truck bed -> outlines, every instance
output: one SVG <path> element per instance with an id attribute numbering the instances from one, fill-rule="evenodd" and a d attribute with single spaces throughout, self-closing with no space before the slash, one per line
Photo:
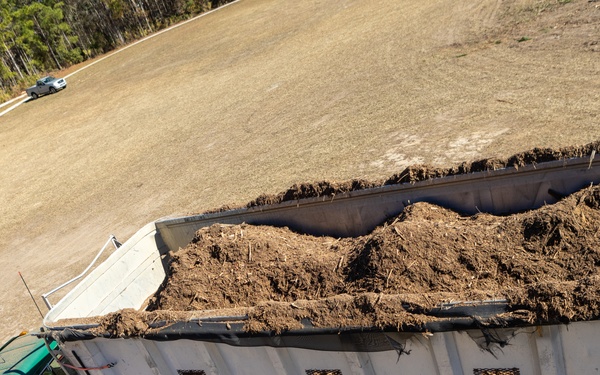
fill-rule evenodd
<path id="1" fill-rule="evenodd" d="M 593 153 L 590 157 L 565 159 L 525 166 L 450 176 L 410 183 L 383 186 L 331 196 L 311 198 L 200 215 L 163 219 L 147 224 L 79 284 L 47 314 L 44 323 L 54 338 L 87 359 L 83 362 L 99 365 L 116 361 L 122 365 L 106 371 L 125 374 L 160 373 L 194 374 L 207 373 L 351 373 L 391 373 L 400 362 L 407 373 L 474 373 L 481 374 L 558 373 L 593 373 L 599 364 L 600 358 L 595 339 L 600 332 L 597 319 L 568 325 L 532 326 L 516 319 L 489 325 L 489 320 L 504 314 L 506 307 L 505 301 L 464 301 L 456 305 L 442 306 L 430 313 L 440 318 L 415 330 L 382 330 L 377 327 L 315 327 L 307 320 L 300 329 L 283 332 L 248 332 L 243 329 L 247 314 L 223 316 L 223 311 L 189 313 L 170 320 L 157 318 L 155 330 L 142 336 L 126 335 L 130 340 L 118 341 L 107 331 L 98 330 L 99 317 L 125 309 L 141 309 L 166 280 L 168 253 L 188 245 L 198 229 L 217 223 L 285 226 L 302 233 L 340 237 L 364 235 L 414 202 L 429 202 L 466 214 L 481 212 L 508 214 L 538 208 L 600 181 L 600 170 L 595 165 L 597 159 Z M 571 349 L 567 346 L 578 339 L 582 340 L 576 347 L 585 350 Z"/>

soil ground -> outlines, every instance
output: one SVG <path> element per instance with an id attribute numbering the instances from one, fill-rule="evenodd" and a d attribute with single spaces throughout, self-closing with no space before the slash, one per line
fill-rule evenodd
<path id="1" fill-rule="evenodd" d="M 227 204 L 239 205 L 304 182 L 384 179 L 412 164 L 429 164 L 442 167 L 484 157 L 505 157 L 530 148 L 584 144 L 597 139 L 600 95 L 600 8 L 596 2 L 525 0 L 395 1 L 287 2 L 276 0 L 244 0 L 116 54 L 69 78 L 68 90 L 24 104 L 0 119 L 0 272 L 4 277 L 0 290 L 0 336 L 5 338 L 26 328 L 39 327 L 41 319 L 16 271 L 21 271 L 40 305 L 39 295 L 81 272 L 112 232 L 123 241 L 146 223 L 160 217 L 200 212 Z"/>

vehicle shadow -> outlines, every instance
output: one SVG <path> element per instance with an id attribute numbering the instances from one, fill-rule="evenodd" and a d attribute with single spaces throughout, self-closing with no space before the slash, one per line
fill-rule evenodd
<path id="1" fill-rule="evenodd" d="M 29 103 L 43 98 L 49 95 L 47 93 L 46 95 L 42 95 L 37 97 L 38 98 L 29 97 L 26 99 L 25 99 L 23 103 Z"/>

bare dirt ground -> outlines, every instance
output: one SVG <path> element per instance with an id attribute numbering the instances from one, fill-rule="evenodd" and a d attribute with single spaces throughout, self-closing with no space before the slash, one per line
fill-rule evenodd
<path id="1" fill-rule="evenodd" d="M 199 212 L 226 204 L 243 204 L 264 193 L 275 193 L 295 183 L 318 180 L 379 179 L 394 174 L 411 164 L 422 163 L 445 166 L 480 157 L 503 157 L 534 147 L 552 147 L 588 143 L 598 138 L 600 87 L 600 9 L 595 1 L 482 0 L 300 2 L 245 0 L 128 49 L 71 77 L 67 91 L 24 104 L 0 119 L 0 271 L 2 275 L 0 314 L 1 338 L 39 325 L 41 320 L 17 274 L 20 269 L 36 297 L 82 271 L 111 232 L 124 241 L 142 225 L 163 216 Z"/>

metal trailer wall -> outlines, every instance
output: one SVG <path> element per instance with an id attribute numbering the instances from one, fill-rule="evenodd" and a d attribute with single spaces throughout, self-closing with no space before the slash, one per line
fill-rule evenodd
<path id="1" fill-rule="evenodd" d="M 409 204 L 423 201 L 439 205 L 466 214 L 485 212 L 500 215 L 528 210 L 556 202 L 561 196 L 565 196 L 592 184 L 600 183 L 600 167 L 594 167 L 592 162 L 599 159 L 578 158 L 530 165 L 518 169 L 512 168 L 450 176 L 412 183 L 399 184 L 349 192 L 340 195 L 289 201 L 275 205 L 261 206 L 210 214 L 159 220 L 156 224 L 166 245 L 171 249 L 177 249 L 188 244 L 197 229 L 216 223 L 238 224 L 244 222 L 254 224 L 285 226 L 300 232 L 315 235 L 326 235 L 336 237 L 351 237 L 367 234 L 386 220 L 397 215 Z"/>
<path id="2" fill-rule="evenodd" d="M 114 362 L 113 368 L 94 371 L 89 369 L 88 374 L 121 375 L 256 375 L 280 375 L 287 374 L 310 375 L 377 375 L 388 374 L 417 375 L 591 375 L 600 373 L 600 347 L 597 343 L 600 332 L 600 321 L 561 325 L 493 330 L 494 335 L 507 341 L 506 345 L 492 344 L 487 350 L 481 349 L 485 339 L 479 330 L 441 332 L 430 334 L 411 333 L 362 333 L 363 344 L 374 346 L 372 351 L 365 350 L 364 346 L 359 350 L 331 351 L 300 348 L 264 346 L 246 347 L 217 343 L 190 340 L 156 341 L 137 338 L 125 339 L 106 339 L 102 338 L 64 343 L 66 356 L 75 364 L 88 368 L 101 367 Z M 304 340 L 343 340 L 344 335 L 309 336 Z M 388 350 L 382 350 L 376 346 L 387 346 Z"/>
<path id="3" fill-rule="evenodd" d="M 600 183 L 600 169 L 592 164 L 598 159 L 580 158 L 542 163 L 517 169 L 513 168 L 452 176 L 413 183 L 401 184 L 350 192 L 333 197 L 311 198 L 272 205 L 201 215 L 159 220 L 143 227 L 63 298 L 46 316 L 45 325 L 64 318 L 80 318 L 106 314 L 124 308 L 139 309 L 148 297 L 156 291 L 166 276 L 166 253 L 186 246 L 199 228 L 218 223 L 238 224 L 242 223 L 287 226 L 295 230 L 315 235 L 350 236 L 365 234 L 387 219 L 400 213 L 407 204 L 425 201 L 470 214 L 480 211 L 498 214 L 503 214 L 536 208 L 546 203 L 554 203 L 560 195 L 565 196 L 592 184 Z"/>
<path id="4" fill-rule="evenodd" d="M 188 244 L 197 229 L 216 223 L 245 223 L 284 226 L 307 233 L 337 236 L 353 236 L 367 233 L 385 220 L 398 214 L 406 205 L 419 201 L 428 201 L 468 214 L 480 211 L 503 214 L 535 208 L 600 181 L 600 169 L 594 165 L 597 159 L 579 158 L 538 164 L 517 170 L 513 168 L 446 177 L 409 184 L 393 185 L 342 194 L 334 197 L 312 198 L 272 205 L 201 215 L 159 220 L 143 227 L 58 302 L 45 317 L 44 324 L 48 329 L 58 331 L 77 327 L 61 324 L 60 319 L 72 319 L 103 315 L 126 308 L 140 309 L 148 298 L 158 289 L 166 276 L 166 253 Z M 536 333 L 523 328 L 511 343 L 492 355 L 474 346 L 470 336 L 457 332 L 437 333 L 423 343 L 419 334 L 413 334 L 408 349 L 412 351 L 410 356 L 399 356 L 392 351 L 365 354 L 312 351 L 306 349 L 250 348 L 183 340 L 162 343 L 136 339 L 100 339 L 67 342 L 62 345 L 66 355 L 72 359 L 72 351 L 86 353 L 83 362 L 101 365 L 104 360 L 117 360 L 120 366 L 94 373 L 135 374 L 176 373 L 187 366 L 197 365 L 191 358 L 211 358 L 201 363 L 205 374 L 295 373 L 306 374 L 305 370 L 318 365 L 341 369 L 343 374 L 429 374 L 474 374 L 473 370 L 485 365 L 494 368 L 520 368 L 518 374 L 596 374 L 599 370 L 598 321 L 545 328 Z M 270 356 L 267 362 L 253 360 L 264 355 Z M 481 374 L 514 374 L 510 372 L 482 372 Z M 163 358 L 166 364 L 154 363 L 154 358 Z M 292 366 L 293 372 L 286 372 L 286 366 Z M 180 372 L 189 375 L 204 372 Z"/>

